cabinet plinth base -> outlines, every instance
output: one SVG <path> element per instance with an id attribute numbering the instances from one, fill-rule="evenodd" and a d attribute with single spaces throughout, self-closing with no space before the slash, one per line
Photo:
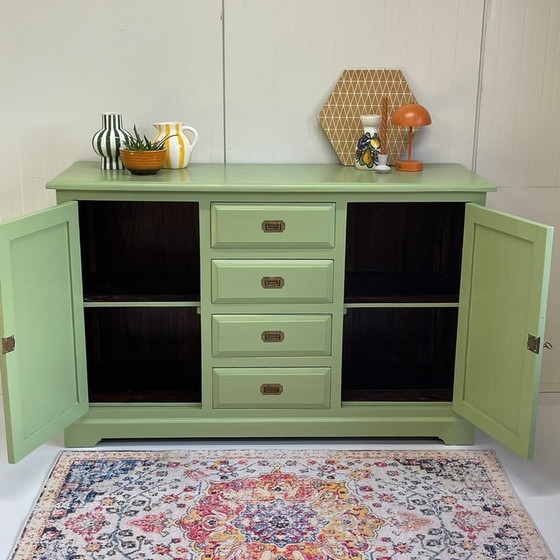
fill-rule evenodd
<path id="1" fill-rule="evenodd" d="M 378 410 L 376 416 L 367 416 L 365 407 L 349 407 L 354 410 L 343 410 L 340 416 L 279 416 L 255 417 L 233 416 L 217 418 L 204 417 L 193 409 L 191 417 L 177 417 L 170 408 L 159 415 L 155 408 L 145 413 L 122 407 L 105 410 L 101 407 L 95 408 L 81 420 L 75 423 L 65 431 L 65 446 L 70 447 L 82 447 L 93 446 L 103 439 L 152 439 L 165 438 L 172 439 L 231 438 L 355 438 L 371 437 L 438 438 L 450 445 L 469 445 L 474 443 L 474 426 L 453 413 L 447 404 L 422 406 L 404 405 L 399 415 L 384 414 L 390 406 Z M 116 414 L 110 417 L 110 410 L 116 410 Z"/>

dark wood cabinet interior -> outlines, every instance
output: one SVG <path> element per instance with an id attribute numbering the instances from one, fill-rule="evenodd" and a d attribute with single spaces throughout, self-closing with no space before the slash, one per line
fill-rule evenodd
<path id="1" fill-rule="evenodd" d="M 343 337 L 342 401 L 450 401 L 452 396 L 458 311 L 456 307 L 375 308 L 348 308 L 344 318 Z"/>
<path id="2" fill-rule="evenodd" d="M 464 203 L 441 202 L 411 203 L 352 203 L 348 204 L 345 281 L 345 302 L 347 306 L 343 329 L 342 401 L 450 401 L 452 397 L 457 326 L 459 291 L 465 207 Z"/>
<path id="3" fill-rule="evenodd" d="M 461 203 L 427 203 L 352 203 L 348 204 L 345 281 L 345 303 L 382 302 L 458 302 L 465 205 Z"/>
<path id="4" fill-rule="evenodd" d="M 86 342 L 89 394 L 91 402 L 180 402 L 201 403 L 201 366 L 200 317 L 195 307 L 115 307 L 105 308 L 85 308 Z"/>
<path id="5" fill-rule="evenodd" d="M 84 293 L 85 301 L 200 301 L 200 252 L 198 204 L 189 202 L 97 201 L 79 201 L 79 213 Z"/>
<path id="6" fill-rule="evenodd" d="M 196 309 L 200 304 L 200 253 L 198 204 L 189 202 L 109 201 L 79 201 L 79 215 L 85 314 L 89 402 L 167 403 L 201 403 L 201 337 L 200 316 Z"/>
<path id="7" fill-rule="evenodd" d="M 86 337 L 90 402 L 201 403 L 201 329 L 196 307 L 200 299 L 200 253 L 198 204 L 188 202 L 169 202 L 81 201 L 79 205 L 84 297 L 94 307 L 86 307 Z M 457 322 L 457 307 L 437 307 L 458 302 L 464 211 L 464 203 L 348 203 L 346 242 L 345 301 L 347 307 L 343 328 L 342 401 L 450 401 L 452 392 Z"/>

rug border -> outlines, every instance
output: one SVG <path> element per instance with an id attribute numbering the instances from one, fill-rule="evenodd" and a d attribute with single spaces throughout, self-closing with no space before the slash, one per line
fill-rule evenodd
<path id="1" fill-rule="evenodd" d="M 17 560 L 16 552 L 19 555 L 20 544 L 24 535 L 28 531 L 28 527 L 30 522 L 49 483 L 55 470 L 59 464 L 63 454 L 69 452 L 69 450 L 61 450 L 56 455 L 52 461 L 51 466 L 44 478 L 41 484 L 40 489 L 31 506 L 26 516 L 21 522 L 17 537 L 11 549 L 8 560 Z M 34 533 L 29 529 L 32 535 Z"/>
<path id="2" fill-rule="evenodd" d="M 552 552 L 513 486 L 494 449 L 407 449 L 403 448 L 389 449 L 378 449 L 304 448 L 279 447 L 239 448 L 234 447 L 217 449 L 183 449 L 179 448 L 145 449 L 64 449 L 57 454 L 37 496 L 24 520 L 8 560 L 28 560 L 32 558 L 33 546 L 39 537 L 38 530 L 42 529 L 45 519 L 50 513 L 50 507 L 38 507 L 45 496 L 44 504 L 48 506 L 64 482 L 66 473 L 76 460 L 103 458 L 119 459 L 136 457 L 140 454 L 149 459 L 155 459 L 166 454 L 168 461 L 170 454 L 184 458 L 191 454 L 201 456 L 213 457 L 226 454 L 233 457 L 237 454 L 260 454 L 265 453 L 269 456 L 277 454 L 284 458 L 288 453 L 292 456 L 313 454 L 316 458 L 322 455 L 353 455 L 366 454 L 370 456 L 389 454 L 393 456 L 420 456 L 430 458 L 455 455 L 463 457 L 470 456 L 483 462 L 490 481 L 507 508 L 508 514 L 515 520 L 516 528 L 522 536 L 525 543 L 531 543 L 529 552 L 532 560 L 556 560 Z M 39 519 L 35 530 L 30 527 L 30 523 Z M 22 542 L 25 535 L 26 542 Z"/>

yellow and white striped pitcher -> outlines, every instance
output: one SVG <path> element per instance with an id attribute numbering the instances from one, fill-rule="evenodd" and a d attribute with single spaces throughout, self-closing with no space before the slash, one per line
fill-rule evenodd
<path id="1" fill-rule="evenodd" d="M 161 122 L 152 124 L 158 131 L 153 141 L 155 142 L 164 138 L 170 136 L 165 142 L 165 146 L 167 149 L 166 161 L 164 167 L 168 169 L 181 169 L 186 167 L 190 161 L 192 152 L 198 140 L 198 133 L 195 129 L 180 122 Z M 190 139 L 187 133 L 190 133 Z"/>

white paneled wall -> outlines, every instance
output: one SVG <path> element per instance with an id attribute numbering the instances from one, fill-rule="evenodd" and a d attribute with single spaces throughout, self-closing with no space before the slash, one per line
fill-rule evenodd
<path id="1" fill-rule="evenodd" d="M 560 136 L 558 132 L 560 128 L 560 2 L 556 0 L 487 0 L 486 35 L 483 55 L 483 76 L 481 91 L 476 171 L 484 177 L 497 183 L 502 189 L 489 197 L 489 205 L 555 226 L 556 230 L 549 298 L 546 338 L 554 348 L 544 351 L 542 389 L 549 391 L 560 391 L 560 274 Z"/>
<path id="2" fill-rule="evenodd" d="M 504 211 L 529 218 L 543 223 L 555 225 L 555 241 L 553 247 L 552 267 L 548 303 L 548 310 L 546 322 L 546 334 L 545 341 L 552 343 L 553 349 L 543 349 L 543 359 L 541 387 L 543 391 L 560 391 L 560 277 L 560 187 L 502 187 L 499 191 L 490 196 L 488 205 Z"/>
<path id="3" fill-rule="evenodd" d="M 560 2 L 556 0 L 488 0 L 487 30 L 483 62 L 484 76 L 481 93 L 480 132 L 478 139 L 478 151 L 477 172 L 500 185 L 514 187 L 543 186 L 560 186 L 560 71 Z"/>
<path id="4" fill-rule="evenodd" d="M 342 71 L 347 68 L 400 68 L 420 103 L 429 108 L 435 125 L 419 132 L 416 155 L 426 161 L 456 161 L 471 166 L 474 133 L 483 9 L 483 0 L 344 0 L 285 0 L 272 3 L 267 0 L 227 0 L 225 11 L 226 158 L 228 162 L 319 162 L 338 161 L 317 121 L 317 116 Z"/>
<path id="5" fill-rule="evenodd" d="M 89 142 L 100 125 L 102 111 L 122 112 L 126 129 L 135 123 L 149 135 L 152 121 L 179 120 L 197 128 L 201 136 L 192 160 L 200 162 L 338 162 L 316 118 L 338 77 L 345 68 L 401 68 L 419 101 L 432 113 L 433 125 L 418 132 L 414 154 L 425 161 L 461 162 L 504 188 L 489 200 L 492 205 L 560 226 L 560 76 L 560 0 L 284 0 L 172 0 L 151 4 L 129 0 L 109 1 L 23 0 L 0 3 L 0 93 L 2 124 L 0 144 L 0 221 L 54 204 L 53 194 L 44 190 L 44 183 L 78 159 L 96 159 Z M 560 390 L 560 278 L 560 241 L 554 261 L 547 337 L 555 348 L 544 355 L 545 388 Z"/>
<path id="6" fill-rule="evenodd" d="M 192 160 L 223 161 L 222 27 L 221 0 L 168 0 L 164 3 L 151 3 L 128 0 L 110 1 L 23 0 L 19 2 L 0 2 L 0 89 L 2 133 L 0 139 L 0 220 L 18 216 L 54 203 L 53 193 L 44 189 L 45 181 L 53 177 L 76 160 L 97 158 L 91 147 L 91 138 L 101 125 L 101 112 L 112 111 L 123 113 L 124 126 L 131 129 L 134 123 L 151 137 L 156 134 L 150 123 L 165 120 L 183 121 L 204 132 Z"/>

